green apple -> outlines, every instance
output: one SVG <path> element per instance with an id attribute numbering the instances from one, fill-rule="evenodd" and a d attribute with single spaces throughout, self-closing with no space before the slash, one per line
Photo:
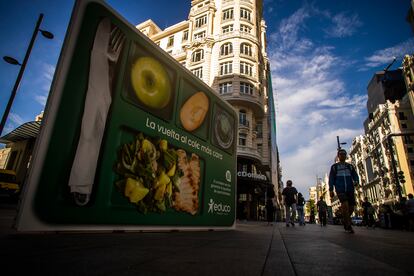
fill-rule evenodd
<path id="1" fill-rule="evenodd" d="M 151 57 L 139 57 L 132 66 L 131 77 L 132 86 L 138 99 L 147 106 L 156 109 L 161 109 L 168 105 L 171 98 L 171 84 L 169 76 L 167 72 L 161 64 L 155 59 Z"/>

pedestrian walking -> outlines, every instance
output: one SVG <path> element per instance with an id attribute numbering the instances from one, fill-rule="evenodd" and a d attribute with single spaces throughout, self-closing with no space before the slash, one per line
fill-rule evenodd
<path id="1" fill-rule="evenodd" d="M 300 193 L 298 193 L 297 208 L 298 217 L 299 225 L 304 226 L 305 226 L 304 215 L 304 210 L 305 200 L 302 194 Z"/>
<path id="2" fill-rule="evenodd" d="M 375 210 L 371 203 L 369 201 L 367 197 L 365 197 L 364 200 L 363 204 L 362 202 L 363 214 L 363 220 L 364 224 L 368 227 L 375 227 L 374 216 Z"/>
<path id="3" fill-rule="evenodd" d="M 359 179 L 354 167 L 350 164 L 345 161 L 347 156 L 347 152 L 343 149 L 339 149 L 337 154 L 339 162 L 332 165 L 330 170 L 329 179 L 329 185 L 330 197 L 333 198 L 334 196 L 334 188 L 339 200 L 341 204 L 341 209 L 343 220 L 344 227 L 346 231 L 350 233 L 354 233 L 351 224 L 351 216 L 354 210 L 355 205 L 354 184 L 359 182 Z"/>
<path id="4" fill-rule="evenodd" d="M 410 193 L 408 196 L 408 200 L 406 202 L 407 212 L 409 223 L 409 229 L 410 231 L 414 231 L 414 198 L 413 194 Z"/>
<path id="5" fill-rule="evenodd" d="M 274 208 L 272 199 L 269 198 L 266 203 L 266 209 L 268 225 L 273 225 L 272 223 L 274 219 Z"/>
<path id="6" fill-rule="evenodd" d="M 287 186 L 283 189 L 282 194 L 284 202 L 286 215 L 286 226 L 289 227 L 289 224 L 293 226 L 295 226 L 294 221 L 296 211 L 297 195 L 298 193 L 295 187 L 292 186 L 293 182 L 289 179 L 286 183 Z"/>
<path id="7" fill-rule="evenodd" d="M 312 224 L 315 223 L 315 212 L 313 207 L 311 207 L 310 216 L 309 224 L 310 223 Z"/>
<path id="8" fill-rule="evenodd" d="M 327 205 L 322 196 L 321 196 L 318 202 L 317 203 L 317 207 L 319 219 L 319 222 L 321 226 L 326 226 L 327 218 Z"/>

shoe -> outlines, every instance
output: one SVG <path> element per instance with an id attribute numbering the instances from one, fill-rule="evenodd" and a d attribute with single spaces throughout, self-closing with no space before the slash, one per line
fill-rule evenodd
<path id="1" fill-rule="evenodd" d="M 286 227 L 289 227 L 289 224 L 287 222 Z"/>
<path id="2" fill-rule="evenodd" d="M 348 233 L 349 231 L 350 234 L 354 234 L 354 230 L 351 228 L 353 227 L 349 227 Z"/>
<path id="3" fill-rule="evenodd" d="M 293 228 L 295 226 L 294 222 L 290 222 Z"/>

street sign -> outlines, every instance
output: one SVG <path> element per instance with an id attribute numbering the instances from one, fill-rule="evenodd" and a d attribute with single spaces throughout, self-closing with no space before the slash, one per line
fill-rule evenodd
<path id="1" fill-rule="evenodd" d="M 235 217 L 236 162 L 236 113 L 229 104 L 219 98 L 213 90 L 183 67 L 102 1 L 76 1 L 68 32 L 59 61 L 47 104 L 42 128 L 35 147 L 35 152 L 18 219 L 18 230 L 29 231 L 179 229 L 228 229 L 234 227 Z"/>

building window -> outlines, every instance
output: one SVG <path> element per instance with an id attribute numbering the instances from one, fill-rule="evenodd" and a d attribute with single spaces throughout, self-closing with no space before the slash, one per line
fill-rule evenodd
<path id="1" fill-rule="evenodd" d="M 402 120 L 406 120 L 407 118 L 405 116 L 404 112 L 399 112 L 399 119 Z"/>
<path id="2" fill-rule="evenodd" d="M 241 133 L 239 133 L 239 145 L 242 146 L 246 146 L 247 134 Z"/>
<path id="3" fill-rule="evenodd" d="M 242 43 L 240 47 L 240 53 L 245 55 L 252 56 L 252 46 L 250 44 L 246 43 Z"/>
<path id="4" fill-rule="evenodd" d="M 414 160 L 410 160 L 410 164 L 413 168 L 414 166 Z"/>
<path id="5" fill-rule="evenodd" d="M 231 74 L 232 72 L 232 62 L 225 62 L 220 64 L 220 75 L 224 75 Z"/>
<path id="6" fill-rule="evenodd" d="M 404 130 L 405 129 L 407 128 L 407 124 L 403 123 L 402 122 L 401 126 Z"/>
<path id="7" fill-rule="evenodd" d="M 182 41 L 187 41 L 188 39 L 188 32 L 189 34 L 188 30 L 187 30 L 183 32 L 183 36 Z"/>
<path id="8" fill-rule="evenodd" d="M 257 122 L 256 125 L 256 130 L 257 134 L 256 137 L 259 138 L 263 138 L 263 127 L 262 122 Z"/>
<path id="9" fill-rule="evenodd" d="M 248 21 L 251 21 L 251 11 L 247 9 L 243 8 L 241 8 L 240 11 L 240 18 L 244 19 Z"/>
<path id="10" fill-rule="evenodd" d="M 229 25 L 222 27 L 222 33 L 225 34 L 233 31 L 233 25 Z"/>
<path id="11" fill-rule="evenodd" d="M 192 55 L 192 62 L 198 62 L 204 59 L 204 51 L 201 49 L 197 49 L 199 50 L 194 51 Z"/>
<path id="12" fill-rule="evenodd" d="M 233 50 L 232 47 L 232 43 L 226 43 L 222 45 L 220 49 L 220 54 L 221 56 L 225 56 L 231 54 L 232 54 Z"/>
<path id="13" fill-rule="evenodd" d="M 252 95 L 253 93 L 253 85 L 249 83 L 241 82 L 240 85 L 240 93 L 244 94 L 248 94 Z"/>
<path id="14" fill-rule="evenodd" d="M 205 37 L 206 36 L 206 32 L 204 31 L 202 32 L 201 32 L 194 34 L 194 39 L 196 40 L 197 39 L 201 39 Z"/>
<path id="15" fill-rule="evenodd" d="M 245 126 L 249 126 L 249 124 L 247 119 L 247 115 L 245 110 L 240 110 L 239 113 L 239 124 Z"/>
<path id="16" fill-rule="evenodd" d="M 223 13 L 222 20 L 225 21 L 223 20 L 228 20 L 233 19 L 233 8 L 229 8 L 231 9 L 227 9 L 223 11 Z"/>
<path id="17" fill-rule="evenodd" d="M 192 69 L 191 72 L 196 76 L 201 79 L 202 79 L 203 75 L 202 74 L 203 72 L 202 67 L 197 67 L 199 68 Z"/>
<path id="18" fill-rule="evenodd" d="M 253 76 L 253 68 L 252 70 L 253 66 L 250 64 L 245 62 L 241 62 L 240 65 L 240 73 L 243 74 L 250 76 Z"/>
<path id="19" fill-rule="evenodd" d="M 252 28 L 246 25 L 241 25 L 240 27 L 240 31 L 246 33 L 251 33 Z"/>
<path id="20" fill-rule="evenodd" d="M 196 18 L 195 23 L 195 27 L 198 28 L 199 28 L 207 24 L 207 16 L 206 15 Z"/>
<path id="21" fill-rule="evenodd" d="M 174 42 L 174 36 L 170 36 L 168 39 L 167 47 L 169 47 L 173 46 Z"/>
<path id="22" fill-rule="evenodd" d="M 239 200 L 242 201 L 247 201 L 247 194 L 239 194 Z"/>
<path id="23" fill-rule="evenodd" d="M 232 82 L 227 82 L 219 84 L 219 94 L 233 93 L 232 92 Z"/>
<path id="24" fill-rule="evenodd" d="M 263 145 L 261 144 L 257 144 L 257 150 L 260 155 L 262 155 L 263 149 Z"/>
<path id="25" fill-rule="evenodd" d="M 408 147 L 407 150 L 408 153 L 413 153 L 414 152 L 412 147 Z"/>

